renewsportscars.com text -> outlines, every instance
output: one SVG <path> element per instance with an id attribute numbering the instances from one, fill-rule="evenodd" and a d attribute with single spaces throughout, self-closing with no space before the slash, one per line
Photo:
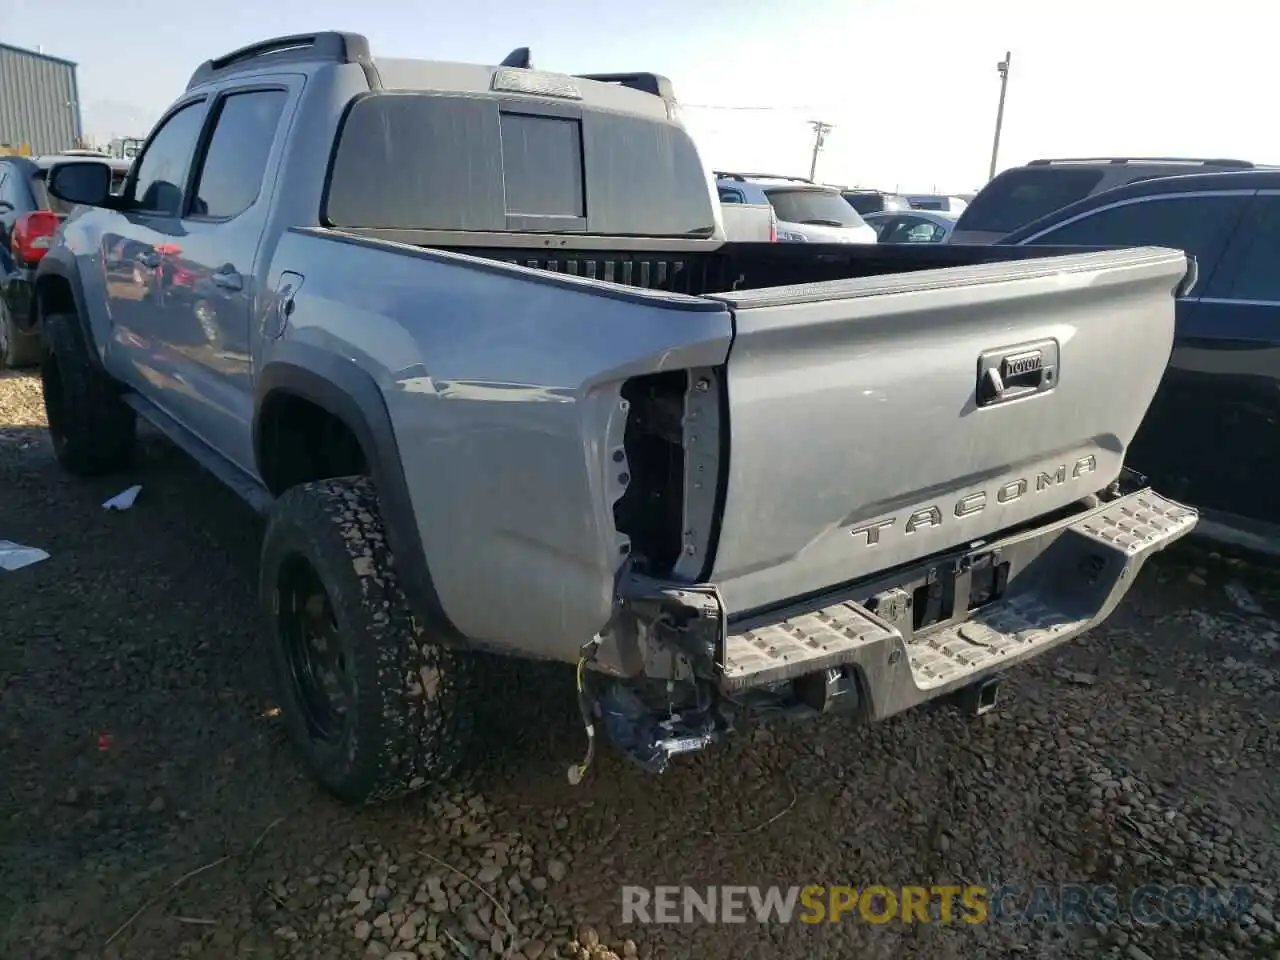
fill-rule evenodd
<path id="1" fill-rule="evenodd" d="M 996 887 L 947 885 L 869 886 L 865 887 L 813 885 L 801 887 L 716 886 L 703 888 L 674 886 L 622 887 L 622 923 L 698 923 L 832 923 L 858 920 L 869 923 L 1012 924 L 1042 920 L 1049 923 L 1086 924 L 1128 916 L 1140 924 L 1188 924 L 1204 921 L 1233 921 L 1249 911 L 1254 901 L 1247 887 L 1224 889 L 1209 887 L 1146 885 L 1124 894 L 1111 885 L 1024 886 L 1009 884 Z"/>

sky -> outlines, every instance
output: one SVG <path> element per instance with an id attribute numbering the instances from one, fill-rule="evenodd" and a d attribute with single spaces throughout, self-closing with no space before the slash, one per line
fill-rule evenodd
<path id="1" fill-rule="evenodd" d="M 833 124 L 817 164 L 817 179 L 830 183 L 917 192 L 974 191 L 987 180 L 1000 84 L 996 63 L 1013 52 L 998 170 L 1041 156 L 1202 156 L 1280 163 L 1280 130 L 1245 105 L 1274 89 L 1275 42 L 1266 30 L 1240 30 L 1240 24 L 1256 23 L 1257 2 L 1217 0 L 1211 6 L 1137 0 L 649 0 L 619 4 L 591 0 L 365 0 L 221 0 L 215 4 L 173 0 L 61 0 L 54 6 L 32 0 L 0 0 L 0 41 L 77 61 L 85 131 L 94 139 L 145 134 L 203 60 L 270 36 L 336 28 L 365 34 L 378 55 L 495 64 L 515 47 L 530 46 L 535 67 L 566 73 L 652 71 L 671 78 L 687 126 L 713 168 L 807 176 L 813 141 L 811 119 Z"/>

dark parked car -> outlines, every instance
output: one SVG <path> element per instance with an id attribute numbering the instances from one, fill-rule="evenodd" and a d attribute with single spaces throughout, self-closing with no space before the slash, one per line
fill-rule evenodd
<path id="1" fill-rule="evenodd" d="M 1256 169 L 1249 161 L 1225 159 L 1130 158 L 1036 159 L 1024 166 L 1005 170 L 989 182 L 974 198 L 959 217 L 950 243 L 996 243 L 1004 236 L 1079 200 L 1138 180 L 1203 173 Z"/>
<path id="2" fill-rule="evenodd" d="M 1132 447 L 1128 463 L 1162 489 L 1203 509 L 1200 532 L 1267 552 L 1280 552 L 1280 498 L 1275 495 L 1278 478 L 1276 451 L 1280 444 L 1280 169 L 1189 175 L 1133 183 L 1077 202 L 1002 238 L 1000 244 L 1159 246 L 1181 249 L 1196 259 L 1198 274 L 1195 284 L 1178 299 L 1174 347 L 1166 374 Z M 1116 323 L 1114 350 L 1128 350 L 1124 324 Z"/>
<path id="3" fill-rule="evenodd" d="M 842 191 L 843 198 L 861 215 L 891 211 L 906 211 L 912 209 L 908 200 L 902 196 L 871 189 L 852 189 Z"/>
<path id="4" fill-rule="evenodd" d="M 77 154 L 34 157 L 0 156 L 0 368 L 29 366 L 38 360 L 39 341 L 31 314 L 31 283 L 37 265 L 51 245 L 62 220 L 72 208 L 47 193 L 44 182 L 47 171 L 54 163 L 76 158 Z M 130 165 L 128 161 L 108 160 L 114 169 L 115 190 L 122 186 Z"/>

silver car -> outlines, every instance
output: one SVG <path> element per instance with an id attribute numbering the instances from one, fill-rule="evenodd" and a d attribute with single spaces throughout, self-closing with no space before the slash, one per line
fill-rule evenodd
<path id="1" fill-rule="evenodd" d="M 722 203 L 770 204 L 777 218 L 777 239 L 782 242 L 836 243 L 877 243 L 876 233 L 842 196 L 838 189 L 815 184 L 808 179 L 759 174 L 716 173 L 717 187 Z"/>
<path id="2" fill-rule="evenodd" d="M 865 215 L 864 220 L 876 231 L 880 243 L 946 243 L 957 220 L 957 214 L 933 211 L 912 210 L 907 212 L 893 211 Z"/>

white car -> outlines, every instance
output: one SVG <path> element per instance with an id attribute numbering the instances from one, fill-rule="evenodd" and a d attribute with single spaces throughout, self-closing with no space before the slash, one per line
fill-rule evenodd
<path id="1" fill-rule="evenodd" d="M 778 242 L 777 220 L 772 207 L 768 203 L 750 204 L 735 202 L 721 203 L 726 240 L 737 242 Z"/>
<path id="2" fill-rule="evenodd" d="M 791 178 L 773 175 L 728 173 L 718 172 L 716 178 L 720 198 L 723 204 L 770 204 L 777 219 L 777 240 L 783 242 L 836 243 L 877 243 L 876 233 L 843 197 L 838 189 L 816 184 L 804 178 Z"/>

